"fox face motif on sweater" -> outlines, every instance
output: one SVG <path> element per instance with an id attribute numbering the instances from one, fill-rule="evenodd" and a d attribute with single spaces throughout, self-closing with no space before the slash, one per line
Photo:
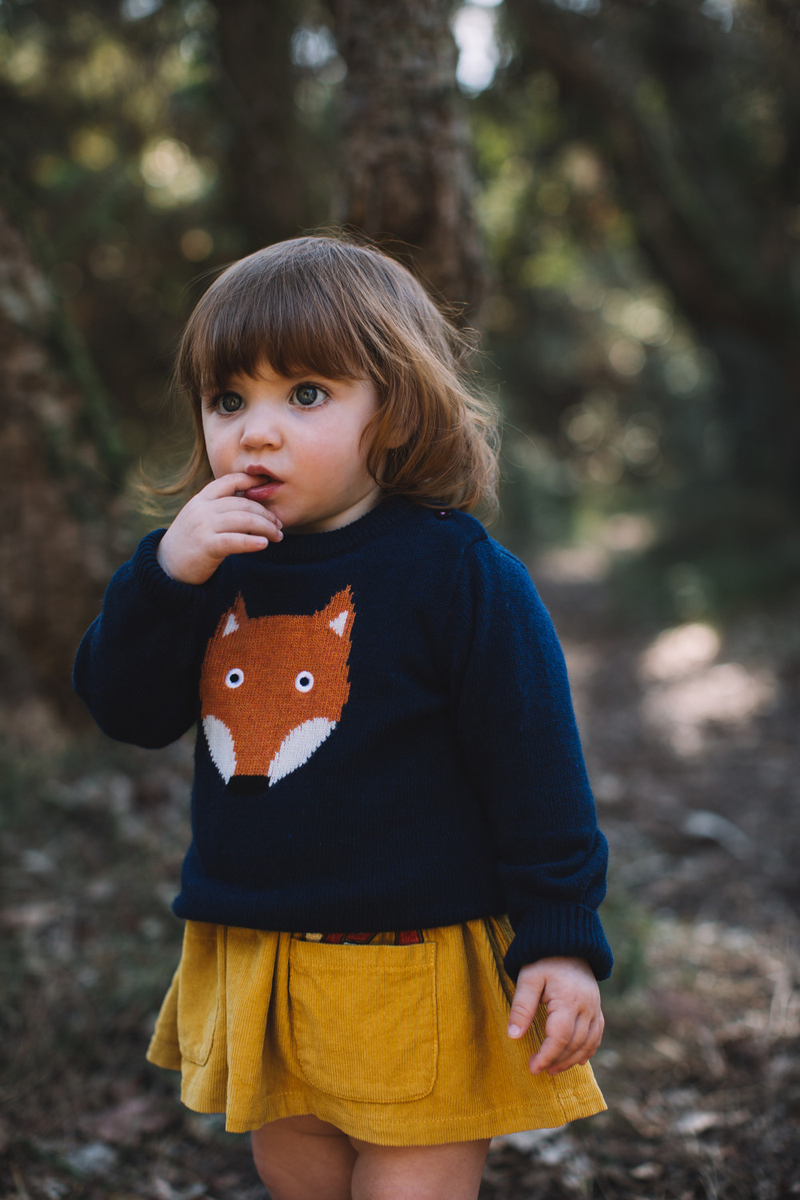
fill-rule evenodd
<path id="1" fill-rule="evenodd" d="M 354 611 L 350 586 L 334 595 L 326 607 L 313 615 L 248 617 L 242 595 L 221 617 L 202 662 L 200 685 L 202 725 L 212 761 L 230 790 L 240 793 L 259 793 L 302 765 L 336 727 L 349 694 L 348 662 Z"/>

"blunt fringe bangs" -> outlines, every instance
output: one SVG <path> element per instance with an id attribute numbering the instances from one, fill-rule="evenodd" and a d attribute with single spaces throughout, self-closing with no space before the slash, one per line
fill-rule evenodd
<path id="1" fill-rule="evenodd" d="M 373 247 L 330 236 L 307 236 L 269 246 L 229 266 L 205 292 L 190 317 L 180 343 L 175 368 L 175 384 L 191 406 L 195 435 L 194 449 L 182 475 L 175 483 L 152 490 L 165 497 L 198 488 L 212 478 L 202 435 L 202 398 L 225 388 L 234 375 L 256 375 L 263 363 L 289 379 L 315 375 L 338 380 L 369 379 L 378 391 L 379 409 L 365 431 L 368 469 L 384 492 L 403 495 L 425 505 L 471 509 L 480 506 L 491 516 L 497 506 L 497 415 L 493 405 L 470 386 L 469 341 L 449 322 L 406 268 Z"/>

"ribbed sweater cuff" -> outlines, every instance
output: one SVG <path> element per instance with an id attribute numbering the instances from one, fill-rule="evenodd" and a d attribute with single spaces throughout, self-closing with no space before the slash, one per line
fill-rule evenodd
<path id="1" fill-rule="evenodd" d="M 157 548 L 167 529 L 157 529 L 149 534 L 141 541 L 131 562 L 132 573 L 143 592 L 151 599 L 161 604 L 166 604 L 173 612 L 188 609 L 200 602 L 207 593 L 209 582 L 197 585 L 185 583 L 172 578 L 163 569 L 157 559 Z"/>
<path id="2" fill-rule="evenodd" d="M 599 981 L 610 975 L 613 964 L 613 957 L 602 928 L 598 915 L 594 910 L 582 905 L 541 905 L 523 918 L 516 927 L 514 939 L 503 962 L 508 975 L 515 981 L 522 966 L 546 957 L 561 956 L 583 958 L 588 962 Z"/>

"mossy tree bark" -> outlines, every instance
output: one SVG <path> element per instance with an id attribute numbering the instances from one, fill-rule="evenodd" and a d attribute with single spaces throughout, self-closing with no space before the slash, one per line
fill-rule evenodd
<path id="1" fill-rule="evenodd" d="M 343 85 L 341 163 L 343 193 L 335 219 L 376 239 L 409 264 L 447 301 L 464 308 L 464 317 L 473 322 L 484 291 L 484 258 L 472 204 L 474 185 L 466 114 L 456 81 L 457 53 L 450 22 L 455 6 L 452 0 L 397 0 L 393 3 L 374 3 L 370 0 L 330 0 L 338 46 L 349 71 Z"/>

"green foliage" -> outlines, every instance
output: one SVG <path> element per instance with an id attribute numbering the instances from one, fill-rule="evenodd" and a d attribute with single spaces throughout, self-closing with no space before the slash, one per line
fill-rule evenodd
<path id="1" fill-rule="evenodd" d="M 780 5 L 735 8 L 730 23 L 708 5 L 661 0 L 642 7 L 608 0 L 601 6 L 553 5 L 541 0 L 506 0 L 502 34 L 509 48 L 508 65 L 473 103 L 474 142 L 481 180 L 479 207 L 495 274 L 485 315 L 491 357 L 503 382 L 512 433 L 506 448 L 518 480 L 531 477 L 513 501 L 519 536 L 541 540 L 546 527 L 578 534 L 582 512 L 619 510 L 651 513 L 660 543 L 638 565 L 638 575 L 670 607 L 664 572 L 696 559 L 717 603 L 796 576 L 796 553 L 780 549 L 790 539 L 800 500 L 796 474 L 800 429 L 796 368 L 800 181 L 791 152 L 800 119 L 800 94 L 789 27 L 780 25 Z M 781 513 L 751 537 L 748 521 L 731 522 L 731 513 L 754 509 Z M 782 566 L 768 572 L 751 559 L 755 544 L 764 560 L 772 553 Z M 559 523 L 547 513 L 565 510 Z"/>
<path id="2" fill-rule="evenodd" d="M 613 178 L 597 148 L 570 128 L 554 77 L 541 70 L 531 77 L 505 80 L 494 92 L 475 101 L 475 141 L 483 184 L 479 207 L 494 262 L 496 285 L 486 309 L 490 355 L 503 381 L 511 431 L 505 447 L 533 514 L 526 522 L 539 539 L 555 527 L 552 517 L 541 520 L 542 511 L 564 510 L 555 525 L 568 534 L 577 505 L 622 486 L 645 491 L 653 480 L 675 469 L 665 435 L 675 397 L 664 381 L 665 372 L 677 393 L 693 392 L 699 384 L 698 353 L 687 326 L 677 318 L 672 297 L 652 278 L 632 245 L 632 229 Z"/>

